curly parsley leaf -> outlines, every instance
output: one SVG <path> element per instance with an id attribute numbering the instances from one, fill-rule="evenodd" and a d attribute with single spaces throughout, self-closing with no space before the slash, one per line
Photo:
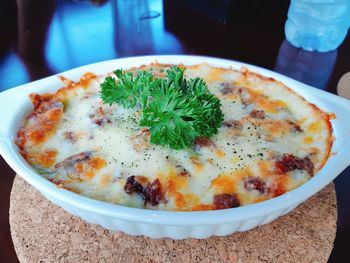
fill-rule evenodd
<path id="1" fill-rule="evenodd" d="M 167 72 L 166 78 L 155 78 L 151 73 L 142 71 L 135 78 L 132 73 L 124 73 L 120 70 L 113 71 L 119 80 L 108 76 L 101 85 L 101 97 L 104 102 L 110 104 L 116 103 L 121 105 L 126 108 L 132 108 L 139 104 L 142 109 L 142 115 L 140 121 L 140 126 L 148 126 L 151 134 L 151 143 L 166 146 L 175 149 L 187 148 L 192 146 L 196 137 L 202 136 L 209 137 L 217 133 L 223 121 L 223 116 L 219 99 L 210 92 L 204 80 L 198 78 L 187 80 L 184 76 L 184 69 L 177 67 L 171 67 Z"/>
<path id="2" fill-rule="evenodd" d="M 110 104 L 116 103 L 121 105 L 126 108 L 134 108 L 138 102 L 142 106 L 146 105 L 148 97 L 153 89 L 159 85 L 161 79 L 155 79 L 151 73 L 144 71 L 140 72 L 135 78 L 131 72 L 123 73 L 122 70 L 115 70 L 114 73 L 118 78 L 117 80 L 110 76 L 106 77 L 105 81 L 101 85 L 101 97 L 104 102 Z"/>
<path id="3" fill-rule="evenodd" d="M 195 138 L 198 134 L 193 125 L 194 119 L 193 120 L 195 110 L 188 99 L 184 97 L 181 91 L 163 84 L 161 88 L 152 92 L 152 100 L 144 110 L 140 121 L 140 125 L 149 127 L 151 134 L 151 143 L 167 146 L 175 149 L 179 149 L 189 147 L 192 145 Z"/>
<path id="4" fill-rule="evenodd" d="M 199 78 L 189 80 L 188 90 L 195 99 L 198 104 L 198 107 L 196 107 L 197 117 L 194 124 L 195 128 L 201 136 L 210 137 L 217 133 L 219 128 L 222 124 L 224 117 L 220 107 L 221 105 L 220 100 L 214 95 L 210 92 L 206 84 L 203 80 Z"/>

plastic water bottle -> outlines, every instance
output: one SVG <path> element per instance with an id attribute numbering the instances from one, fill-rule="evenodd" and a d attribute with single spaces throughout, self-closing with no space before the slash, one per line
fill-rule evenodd
<path id="1" fill-rule="evenodd" d="M 348 29 L 350 25 L 350 0 L 291 0 L 291 2 L 288 13 L 288 18 L 285 25 L 285 34 L 288 41 L 295 46 L 310 51 L 326 52 L 336 49 L 343 41 L 347 34 Z"/>

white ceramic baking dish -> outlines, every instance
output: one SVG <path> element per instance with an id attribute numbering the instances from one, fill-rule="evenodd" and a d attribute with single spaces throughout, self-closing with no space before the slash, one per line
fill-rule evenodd
<path id="1" fill-rule="evenodd" d="M 332 153 L 323 168 L 311 179 L 303 185 L 294 190 L 283 195 L 264 202 L 237 208 L 223 210 L 190 212 L 177 212 L 161 211 L 124 207 L 91 199 L 58 187 L 35 172 L 26 162 L 18 152 L 16 146 L 13 141 L 22 120 L 33 108 L 27 96 L 32 92 L 53 92 L 62 86 L 56 75 L 11 89 L 0 94 L 0 153 L 13 170 L 50 200 L 70 213 L 78 216 L 91 223 L 100 225 L 110 230 L 121 231 L 133 235 L 143 235 L 155 238 L 169 237 L 174 239 L 195 238 L 206 238 L 214 235 L 223 236 L 239 231 L 245 231 L 260 225 L 268 223 L 282 215 L 287 213 L 313 195 L 328 184 L 350 164 L 350 101 L 323 91 L 311 87 L 271 71 L 239 62 L 215 58 L 192 56 L 145 56 L 119 59 L 93 64 L 67 71 L 59 74 L 73 80 L 78 80 L 82 74 L 88 71 L 98 74 L 104 74 L 118 68 L 128 68 L 150 63 L 156 61 L 160 63 L 169 63 L 191 65 L 205 62 L 215 66 L 238 69 L 243 66 L 252 71 L 280 81 L 322 109 L 327 112 L 333 112 L 336 116 L 332 123 L 335 140 L 332 149 Z"/>

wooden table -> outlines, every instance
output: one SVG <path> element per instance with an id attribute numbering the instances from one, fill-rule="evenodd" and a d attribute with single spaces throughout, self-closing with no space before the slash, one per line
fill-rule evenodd
<path id="1" fill-rule="evenodd" d="M 198 54 L 228 58 L 254 64 L 277 71 L 321 89 L 335 93 L 337 84 L 341 76 L 350 70 L 350 39 L 349 35 L 337 51 L 326 53 L 305 52 L 289 45 L 284 38 L 284 25 L 289 4 L 288 0 L 267 0 L 263 1 L 255 0 L 240 1 L 234 0 L 163 0 L 94 1 L 82 0 L 60 1 L 48 0 L 44 1 L 36 0 L 2 0 L 0 4 L 1 39 L 0 44 L 0 91 L 49 75 L 86 64 L 119 57 L 148 54 Z M 348 247 L 350 240 L 350 171 L 348 167 L 335 181 L 338 203 L 338 230 L 334 249 L 329 262 L 350 262 Z M 0 262 L 18 262 L 9 233 L 8 212 L 9 199 L 14 173 L 1 158 L 0 161 Z"/>

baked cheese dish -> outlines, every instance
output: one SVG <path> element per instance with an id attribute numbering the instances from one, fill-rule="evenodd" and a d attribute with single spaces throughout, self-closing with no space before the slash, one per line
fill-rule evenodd
<path id="1" fill-rule="evenodd" d="M 16 139 L 20 153 L 37 172 L 58 186 L 88 197 L 125 206 L 142 208 L 181 211 L 209 210 L 231 208 L 252 204 L 276 197 L 294 189 L 307 181 L 321 169 L 329 156 L 332 143 L 331 115 L 324 112 L 276 80 L 251 72 L 244 68 L 240 70 L 217 68 L 205 64 L 190 66 L 177 65 L 185 69 L 184 74 L 187 79 L 199 77 L 205 81 L 209 89 L 220 101 L 224 119 L 216 134 L 211 137 L 196 137 L 191 148 L 175 149 L 152 143 L 150 139 L 150 129 L 139 125 L 140 107 L 126 108 L 121 105 L 103 103 L 100 95 L 101 85 L 106 77 L 87 73 L 77 83 L 61 77 L 65 86 L 53 94 L 30 94 L 34 109 L 32 113 L 25 119 Z M 153 64 L 127 70 L 135 74 L 141 71 L 147 71 L 160 78 L 164 77 L 171 65 Z"/>

